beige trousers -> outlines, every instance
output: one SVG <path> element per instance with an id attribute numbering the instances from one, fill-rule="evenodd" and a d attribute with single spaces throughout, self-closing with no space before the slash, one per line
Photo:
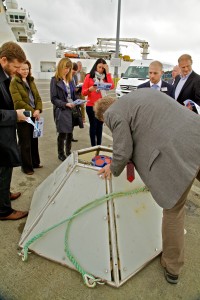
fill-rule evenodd
<path id="1" fill-rule="evenodd" d="M 170 273 L 175 275 L 179 275 L 181 269 L 184 263 L 184 233 L 185 211 L 185 203 L 187 199 L 187 196 L 190 190 L 194 180 L 193 181 L 173 208 L 169 209 L 163 209 L 162 232 L 163 247 L 163 251 L 161 261 L 162 266 L 166 268 Z M 200 182 L 200 170 L 195 178 Z"/>

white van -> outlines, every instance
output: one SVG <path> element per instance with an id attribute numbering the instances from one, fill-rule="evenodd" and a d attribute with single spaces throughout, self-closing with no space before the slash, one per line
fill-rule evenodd
<path id="1" fill-rule="evenodd" d="M 155 60 L 149 59 L 145 59 L 147 60 L 136 60 L 130 64 L 125 73 L 123 73 L 121 79 L 118 81 L 116 89 L 116 95 L 118 98 L 132 91 L 137 89 L 137 86 L 149 80 L 149 77 L 148 72 L 150 63 Z M 163 69 L 164 73 L 162 78 L 167 81 L 167 80 L 171 78 L 171 73 L 174 66 L 168 63 L 162 63 L 163 65 Z"/>

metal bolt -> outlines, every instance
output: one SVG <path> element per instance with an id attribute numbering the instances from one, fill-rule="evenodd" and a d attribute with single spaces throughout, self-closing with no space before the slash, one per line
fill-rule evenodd
<path id="1" fill-rule="evenodd" d="M 125 267 L 124 266 L 123 271 L 127 271 L 127 268 Z"/>
<path id="2" fill-rule="evenodd" d="M 105 217 L 102 219 L 107 220 L 107 216 L 103 216 Z"/>
<path id="3" fill-rule="evenodd" d="M 120 218 L 120 215 L 118 214 L 117 213 L 116 218 Z"/>
<path id="4" fill-rule="evenodd" d="M 76 170 L 77 174 L 79 171 L 77 168 Z"/>
<path id="5" fill-rule="evenodd" d="M 156 253 L 158 250 L 156 247 L 155 249 Z"/>
<path id="6" fill-rule="evenodd" d="M 55 201 L 52 201 L 52 204 L 55 204 Z"/>
<path id="7" fill-rule="evenodd" d="M 109 270 L 105 269 L 105 273 L 108 273 L 108 271 Z"/>

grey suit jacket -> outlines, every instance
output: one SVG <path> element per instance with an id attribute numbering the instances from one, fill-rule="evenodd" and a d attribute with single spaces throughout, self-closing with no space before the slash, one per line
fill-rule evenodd
<path id="1" fill-rule="evenodd" d="M 129 160 L 133 161 L 140 176 L 149 189 L 156 202 L 163 208 L 172 208 L 180 198 L 195 177 L 200 167 L 200 117 L 185 107 L 174 101 L 167 95 L 151 89 L 144 88 L 130 93 L 120 98 L 108 109 L 104 115 L 104 121 L 113 133 L 113 159 L 111 165 L 111 170 L 114 176 L 119 176 Z"/>

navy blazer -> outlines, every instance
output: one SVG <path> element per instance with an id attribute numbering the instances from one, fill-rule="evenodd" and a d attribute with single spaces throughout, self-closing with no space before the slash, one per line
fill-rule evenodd
<path id="1" fill-rule="evenodd" d="M 165 90 L 161 91 L 163 90 L 160 91 L 175 99 L 175 91 L 174 86 L 173 86 L 170 84 L 164 81 L 162 81 L 161 88 L 162 90 L 162 88 L 166 88 L 166 92 Z M 143 88 L 150 88 L 150 81 L 146 82 L 142 84 L 137 87 L 138 89 Z"/>
<path id="2" fill-rule="evenodd" d="M 189 99 L 200 105 L 200 76 L 196 73 L 193 70 L 192 72 L 188 78 L 183 86 L 177 99 L 177 100 L 180 104 L 184 105 L 183 103 L 184 101 Z M 180 80 L 180 77 L 176 77 L 174 85 L 174 86 L 176 90 L 177 85 Z"/>
<path id="3" fill-rule="evenodd" d="M 14 105 L 10 93 L 9 88 L 10 80 L 6 76 L 0 63 L 0 154 L 1 152 L 0 159 L 0 167 L 12 167 L 19 166 L 21 163 L 19 151 L 17 143 L 16 133 L 17 115 L 16 111 L 14 109 Z"/>
<path id="4" fill-rule="evenodd" d="M 55 77 L 52 77 L 50 85 L 50 90 L 51 102 L 53 103 L 54 107 L 54 120 L 56 124 L 57 132 L 60 133 L 72 133 L 74 125 L 73 121 L 73 117 L 72 115 L 73 109 L 70 108 L 66 106 L 66 103 L 69 103 L 67 99 L 68 95 L 64 82 L 60 79 L 58 80 L 57 81 Z M 76 99 L 74 85 L 72 81 L 69 84 L 71 96 L 71 98 L 74 102 Z M 80 113 L 80 117 L 78 117 L 78 124 L 80 128 L 83 128 L 83 124 L 81 115 L 81 111 Z M 77 105 L 74 109 L 77 111 L 79 108 Z"/>

